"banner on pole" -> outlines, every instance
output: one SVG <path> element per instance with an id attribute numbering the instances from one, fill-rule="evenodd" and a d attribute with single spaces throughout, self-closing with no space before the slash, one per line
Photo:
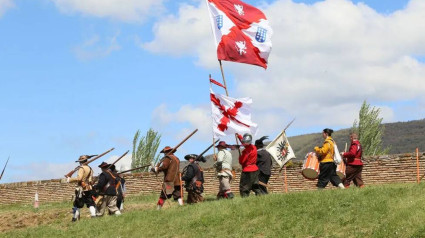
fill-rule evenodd
<path id="1" fill-rule="evenodd" d="M 236 133 L 242 134 L 245 133 L 249 133 L 255 136 L 257 128 L 257 124 L 253 123 L 251 119 L 251 111 L 250 106 L 252 103 L 252 98 L 241 98 L 237 99 L 226 96 L 225 95 L 215 94 L 211 88 L 210 91 L 210 95 L 212 111 L 212 115 L 214 138 L 219 138 L 223 136 L 232 135 Z"/>
<path id="2" fill-rule="evenodd" d="M 251 64 L 267 68 L 268 58 L 272 48 L 271 37 L 273 32 L 264 13 L 256 8 L 239 0 L 206 0 L 211 22 L 214 37 L 217 49 L 217 56 L 219 60 L 223 60 Z"/>
<path id="3" fill-rule="evenodd" d="M 296 158 L 292 148 L 289 143 L 288 139 L 287 139 L 285 131 L 283 131 L 271 142 L 270 142 L 266 149 L 272 156 L 279 165 L 281 167 L 287 162 L 291 159 Z"/>

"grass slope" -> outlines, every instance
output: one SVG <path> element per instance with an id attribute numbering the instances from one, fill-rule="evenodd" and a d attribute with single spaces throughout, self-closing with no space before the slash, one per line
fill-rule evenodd
<path id="1" fill-rule="evenodd" d="M 233 200 L 207 201 L 202 204 L 180 207 L 173 203 L 160 211 L 154 210 L 155 196 L 136 197 L 127 202 L 126 207 L 140 205 L 118 217 L 109 216 L 101 218 L 91 219 L 84 217 L 77 223 L 70 223 L 70 214 L 63 220 L 40 225 L 35 227 L 15 230 L 0 233 L 0 237 L 425 237 L 425 199 L 423 195 L 425 191 L 425 184 L 397 184 L 393 185 L 370 186 L 363 189 L 331 190 L 302 192 L 285 194 L 273 194 L 261 197 L 254 196 L 244 199 L 238 197 Z M 20 211 L 17 207 L 5 212 Z M 5 211 L 1 210 L 0 216 Z"/>

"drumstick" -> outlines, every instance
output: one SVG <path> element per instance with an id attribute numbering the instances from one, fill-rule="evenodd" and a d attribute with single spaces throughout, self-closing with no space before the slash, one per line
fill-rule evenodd
<path id="1" fill-rule="evenodd" d="M 344 152 L 347 152 L 347 141 L 345 144 L 345 148 Z"/>

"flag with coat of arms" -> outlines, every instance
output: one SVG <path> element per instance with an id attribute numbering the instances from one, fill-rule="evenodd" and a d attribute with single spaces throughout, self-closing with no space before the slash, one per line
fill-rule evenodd
<path id="1" fill-rule="evenodd" d="M 250 106 L 252 103 L 252 98 L 240 98 L 236 99 L 224 95 L 216 94 L 210 88 L 210 95 L 212 111 L 212 115 L 214 138 L 218 138 L 229 135 L 233 135 L 237 133 L 241 134 L 248 133 L 255 135 L 257 130 L 257 124 L 253 123 L 251 119 L 251 111 Z"/>
<path id="2" fill-rule="evenodd" d="M 266 150 L 271 154 L 274 159 L 279 165 L 281 167 L 287 162 L 291 159 L 296 158 L 292 148 L 289 143 L 288 139 L 287 139 L 285 131 L 282 131 L 274 140 L 267 145 Z"/>
<path id="3" fill-rule="evenodd" d="M 263 12 L 256 8 L 239 0 L 206 0 L 209 13 L 217 50 L 217 55 L 219 60 L 231 61 L 256 65 L 267 68 L 268 58 L 272 47 L 271 38 L 273 32 L 266 17 Z"/>

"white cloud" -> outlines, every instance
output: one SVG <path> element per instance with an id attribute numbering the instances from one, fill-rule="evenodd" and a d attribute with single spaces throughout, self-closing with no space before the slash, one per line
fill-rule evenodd
<path id="1" fill-rule="evenodd" d="M 97 17 L 104 17 L 127 22 L 144 22 L 148 17 L 156 15 L 163 11 L 163 0 L 51 0 L 63 13 L 71 14 L 76 12 L 85 15 Z"/>
<path id="2" fill-rule="evenodd" d="M 73 51 L 77 58 L 81 60 L 89 60 L 97 58 L 101 58 L 105 57 L 109 55 L 113 52 L 121 49 L 121 47 L 117 41 L 117 37 L 120 35 L 117 32 L 114 36 L 103 39 L 98 35 L 94 35 L 90 38 L 85 41 L 80 45 L 76 46 Z"/>
<path id="3" fill-rule="evenodd" d="M 177 130 L 180 130 L 175 134 L 177 138 L 183 138 L 195 129 L 199 129 L 198 130 L 196 137 L 207 139 L 207 138 L 211 139 L 211 132 L 212 128 L 211 119 L 211 110 L 208 105 L 202 106 L 197 106 L 185 105 L 181 107 L 178 111 L 174 112 L 169 111 L 166 105 L 162 104 L 155 109 L 153 113 L 152 120 L 155 124 L 154 127 L 162 128 L 170 124 L 171 122 L 176 123 L 183 123 L 181 124 L 190 123 L 182 126 L 184 127 Z"/>
<path id="4" fill-rule="evenodd" d="M 0 0 L 0 17 L 9 9 L 15 6 L 13 2 L 13 0 Z"/>
<path id="5" fill-rule="evenodd" d="M 249 96 L 254 100 L 254 114 L 259 124 L 259 128 L 266 132 L 277 128 L 295 116 L 297 126 L 304 127 L 323 126 L 336 128 L 350 126 L 357 115 L 363 100 L 382 108 L 382 115 L 386 121 L 407 119 L 405 115 L 400 115 L 391 104 L 401 100 L 420 102 L 425 101 L 425 65 L 415 58 L 425 54 L 425 0 L 411 0 L 406 7 L 391 14 L 381 14 L 362 3 L 355 4 L 347 0 L 326 0 L 310 5 L 300 4 L 287 0 L 279 0 L 262 7 L 274 30 L 273 47 L 267 72 L 258 67 L 233 63 L 225 63 L 225 72 L 233 74 L 236 81 L 236 97 Z M 201 2 L 198 6 L 182 5 L 177 15 L 168 16 L 156 24 L 154 28 L 155 39 L 141 45 L 152 52 L 181 56 L 194 55 L 199 58 L 197 63 L 207 67 L 218 67 L 214 47 L 213 39 L 205 3 Z"/>
<path id="6" fill-rule="evenodd" d="M 199 61 L 198 63 L 204 66 L 213 66 L 212 62 L 216 63 L 217 61 L 216 56 L 210 52 L 215 52 L 215 47 L 210 26 L 206 5 L 204 1 L 201 1 L 197 7 L 185 4 L 181 6 L 177 15 L 168 15 L 154 25 L 154 30 L 155 39 L 150 42 L 141 43 L 140 45 L 142 48 L 155 53 L 166 54 L 170 54 L 174 56 L 191 55 L 199 56 Z"/>

